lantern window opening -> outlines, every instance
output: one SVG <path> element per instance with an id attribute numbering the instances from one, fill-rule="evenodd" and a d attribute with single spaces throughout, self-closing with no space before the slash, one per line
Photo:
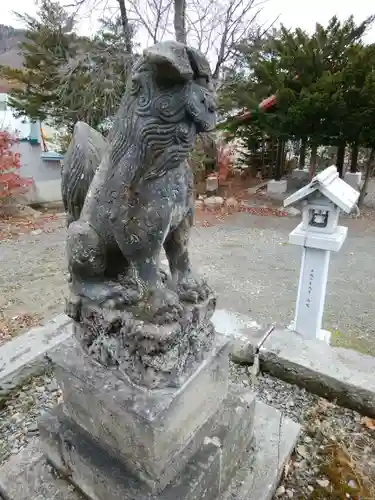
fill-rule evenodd
<path id="1" fill-rule="evenodd" d="M 322 228 L 328 227 L 327 226 L 328 222 L 329 210 L 319 209 L 310 209 L 309 212 L 309 225 L 313 227 Z"/>

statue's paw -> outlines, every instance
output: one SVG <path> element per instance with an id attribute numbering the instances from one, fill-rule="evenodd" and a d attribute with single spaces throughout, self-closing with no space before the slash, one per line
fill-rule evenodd
<path id="1" fill-rule="evenodd" d="M 130 276 L 126 276 L 121 279 L 120 284 L 122 288 L 122 294 L 127 304 L 134 304 L 140 301 L 144 297 L 145 293 L 145 289 L 144 285 L 142 281 L 134 277 Z"/>
<path id="2" fill-rule="evenodd" d="M 109 287 L 104 299 L 101 303 L 102 307 L 110 309 L 121 309 L 128 305 L 136 304 L 142 297 L 142 291 L 136 286 L 129 286 L 120 285 L 116 285 Z"/>
<path id="3" fill-rule="evenodd" d="M 212 290 L 204 279 L 196 278 L 190 275 L 183 278 L 178 282 L 177 289 L 180 300 L 192 303 L 197 303 L 200 301 L 205 300 L 212 294 Z"/>
<path id="4" fill-rule="evenodd" d="M 145 309 L 148 315 L 151 316 L 152 320 L 160 324 L 178 321 L 182 316 L 183 312 L 183 308 L 180 302 L 178 295 L 172 291 L 166 288 L 156 288 L 150 292 L 145 304 Z"/>
<path id="5" fill-rule="evenodd" d="M 65 313 L 71 318 L 75 321 L 79 321 L 81 316 L 81 309 L 82 301 L 81 297 L 78 296 L 73 293 L 69 292 L 65 300 Z"/>

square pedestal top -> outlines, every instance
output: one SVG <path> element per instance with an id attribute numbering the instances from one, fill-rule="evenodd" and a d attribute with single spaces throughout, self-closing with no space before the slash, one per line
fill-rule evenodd
<path id="1" fill-rule="evenodd" d="M 217 334 L 212 350 L 194 373 L 182 387 L 153 390 L 147 390 L 118 378 L 115 371 L 107 369 L 94 361 L 83 351 L 75 339 L 51 353 L 50 357 L 55 369 L 56 378 L 63 388 L 64 398 L 64 412 L 96 440 L 112 450 L 126 466 L 142 479 L 151 484 L 157 482 L 171 461 L 176 461 L 176 457 L 187 445 L 200 429 L 219 409 L 228 389 L 228 371 L 230 340 Z M 195 451 L 193 445 L 191 453 Z"/>

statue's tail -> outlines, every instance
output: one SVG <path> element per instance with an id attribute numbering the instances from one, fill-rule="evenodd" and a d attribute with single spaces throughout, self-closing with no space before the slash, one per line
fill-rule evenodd
<path id="1" fill-rule="evenodd" d="M 73 221 L 79 219 L 89 187 L 107 146 L 107 142 L 103 136 L 84 122 L 77 122 L 74 128 L 72 139 L 64 158 L 62 172 L 62 198 L 67 215 L 68 225 Z"/>

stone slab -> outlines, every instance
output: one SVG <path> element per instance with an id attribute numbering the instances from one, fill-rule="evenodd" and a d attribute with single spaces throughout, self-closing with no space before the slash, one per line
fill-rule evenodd
<path id="1" fill-rule="evenodd" d="M 254 460 L 250 453 L 233 479 L 227 491 L 221 496 L 219 500 L 271 500 L 277 488 L 285 466 L 293 451 L 301 429 L 300 425 L 283 416 L 281 412 L 261 402 L 257 402 L 255 412 L 254 435 Z"/>
<path id="2" fill-rule="evenodd" d="M 287 180 L 281 180 L 277 181 L 273 179 L 273 180 L 268 181 L 267 186 L 267 194 L 281 194 L 286 192 L 287 190 Z"/>
<path id="3" fill-rule="evenodd" d="M 0 499 L 9 500 L 85 500 L 83 496 L 69 483 L 63 479 L 58 477 L 53 469 L 45 460 L 42 453 L 39 440 L 36 438 L 30 442 L 28 446 L 18 454 L 11 457 L 0 469 Z"/>
<path id="4" fill-rule="evenodd" d="M 149 391 L 126 382 L 116 377 L 116 371 L 103 367 L 88 356 L 74 338 L 49 354 L 56 377 L 63 391 L 64 401 L 64 412 L 89 434 L 109 448 L 137 475 L 152 485 L 159 479 L 171 459 L 181 451 L 198 431 L 218 410 L 228 391 L 228 370 L 230 343 L 228 337 L 217 335 L 211 352 L 195 373 L 182 387 Z"/>
<path id="5" fill-rule="evenodd" d="M 216 497 L 221 500 L 271 500 L 279 482 L 284 466 L 287 462 L 294 447 L 301 427 L 287 418 L 283 418 L 279 411 L 258 401 L 255 407 L 255 417 L 253 430 L 254 436 L 254 452 L 248 454 L 241 467 L 237 472 L 227 491 L 221 495 Z M 67 488 L 68 483 L 62 484 L 60 480 L 51 472 L 35 443 L 31 443 L 24 452 L 13 456 L 0 470 L 0 490 L 5 500 L 69 500 L 82 500 L 80 494 Z M 43 494 L 44 480 L 49 485 L 50 497 Z M 41 469 L 44 479 L 39 481 Z M 205 498 L 197 496 L 194 500 L 201 500 Z M 56 491 L 61 492 L 60 496 L 54 495 Z M 172 500 L 181 500 L 176 495 Z M 26 469 L 30 472 L 26 475 Z"/>
<path id="6" fill-rule="evenodd" d="M 131 500 L 135 499 L 172 500 L 194 500 L 199 498 L 207 500 L 216 500 L 222 491 L 226 489 L 243 454 L 247 452 L 253 436 L 255 397 L 251 392 L 234 388 L 224 402 L 222 415 L 206 435 L 200 447 L 184 468 L 171 482 L 159 489 L 153 489 L 147 484 L 141 481 L 106 449 L 97 444 L 88 434 L 65 416 L 59 407 L 50 415 L 45 416 L 41 423 L 41 436 L 47 457 L 60 473 L 71 481 L 92 500 Z"/>
<path id="7" fill-rule="evenodd" d="M 21 385 L 32 376 L 37 375 L 44 372 L 47 362 L 45 356 L 48 351 L 68 339 L 72 334 L 71 321 L 65 314 L 61 314 L 41 327 L 36 327 L 4 344 L 0 348 L 0 397 L 5 395 Z"/>
<path id="8" fill-rule="evenodd" d="M 283 380 L 300 386 L 311 392 L 336 402 L 345 407 L 350 408 L 364 415 L 375 418 L 375 358 L 349 349 L 332 347 L 320 340 L 307 340 L 296 332 L 285 329 L 275 329 L 260 348 L 260 357 L 261 369 Z"/>
<path id="9" fill-rule="evenodd" d="M 260 347 L 274 327 L 270 325 L 267 326 L 261 325 L 249 317 L 226 309 L 217 309 L 212 317 L 212 321 L 217 332 L 232 338 L 232 346 L 231 357 L 234 362 L 239 363 L 252 363 Z"/>

